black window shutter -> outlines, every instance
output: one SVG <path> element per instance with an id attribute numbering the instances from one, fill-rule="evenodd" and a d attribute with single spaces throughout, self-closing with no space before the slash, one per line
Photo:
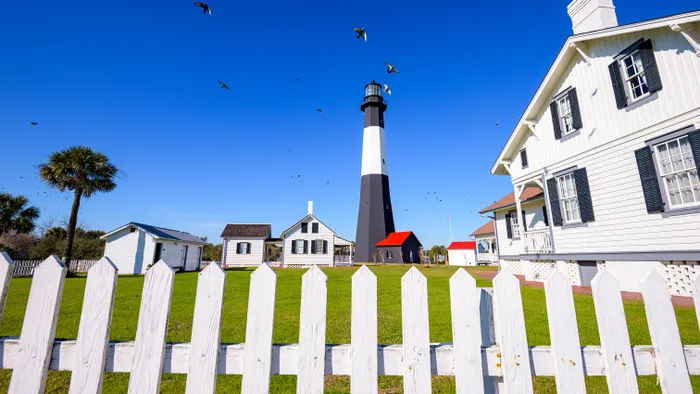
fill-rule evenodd
<path id="1" fill-rule="evenodd" d="M 587 175 L 587 172 L 585 168 L 581 168 L 574 171 L 573 173 L 577 191 L 578 201 L 580 212 L 581 222 L 585 223 L 591 221 L 595 220 Z"/>
<path id="2" fill-rule="evenodd" d="M 251 243 L 247 243 L 247 247 L 246 252 L 247 254 L 251 254 Z"/>
<path id="3" fill-rule="evenodd" d="M 513 238 L 511 222 L 511 214 L 509 213 L 505 214 L 506 226 L 507 237 L 508 239 L 512 239 Z"/>
<path id="4" fill-rule="evenodd" d="M 572 88 L 568 93 L 568 96 L 571 109 L 572 119 L 572 124 L 574 130 L 583 128 L 582 121 L 579 104 L 577 96 L 576 88 Z"/>
<path id="5" fill-rule="evenodd" d="M 309 241 L 305 240 L 303 242 L 303 250 L 304 254 L 308 254 L 308 242 Z"/>
<path id="6" fill-rule="evenodd" d="M 521 165 L 522 168 L 524 168 L 528 167 L 528 160 L 527 153 L 526 149 L 524 149 L 520 151 Z"/>
<path id="7" fill-rule="evenodd" d="M 563 222 L 557 187 L 557 183 L 555 178 L 547 180 L 547 186 L 550 204 L 552 208 L 552 222 L 554 226 L 562 226 Z"/>
<path id="8" fill-rule="evenodd" d="M 329 241 L 325 240 L 323 242 L 323 254 L 327 254 L 328 252 L 328 242 Z"/>
<path id="9" fill-rule="evenodd" d="M 647 40 L 639 46 L 639 51 L 643 66 L 648 88 L 650 93 L 653 93 L 662 89 L 662 84 L 653 49 L 651 40 Z"/>
<path id="10" fill-rule="evenodd" d="M 543 219 L 545 226 L 549 226 L 548 217 L 547 209 L 546 205 L 542 207 L 543 215 Z"/>
<path id="11" fill-rule="evenodd" d="M 694 159 L 696 169 L 700 170 L 700 131 L 696 131 L 690 132 L 688 135 L 689 144 L 690 144 Z"/>
<path id="12" fill-rule="evenodd" d="M 555 101 L 550 104 L 550 110 L 552 119 L 555 138 L 558 141 L 561 137 L 562 132 L 561 130 L 561 126 L 560 122 L 559 117 L 557 102 Z"/>
<path id="13" fill-rule="evenodd" d="M 239 241 L 236 245 L 236 254 L 241 254 L 241 244 Z"/>
<path id="14" fill-rule="evenodd" d="M 525 210 L 523 210 L 521 211 L 522 217 L 522 222 L 521 226 L 522 232 L 526 232 L 527 231 L 527 227 L 526 216 Z"/>
<path id="15" fill-rule="evenodd" d="M 613 88 L 618 110 L 624 108 L 628 105 L 627 98 L 621 73 L 620 68 L 619 62 L 616 60 L 608 66 Z"/>
<path id="16" fill-rule="evenodd" d="M 635 151 L 635 154 L 643 192 L 647 210 L 648 213 L 655 213 L 664 211 L 663 202 L 660 188 L 652 155 L 651 147 L 646 147 Z"/>
<path id="17" fill-rule="evenodd" d="M 292 240 L 292 249 L 291 253 L 294 254 L 296 254 L 296 242 L 297 242 L 296 240 Z"/>

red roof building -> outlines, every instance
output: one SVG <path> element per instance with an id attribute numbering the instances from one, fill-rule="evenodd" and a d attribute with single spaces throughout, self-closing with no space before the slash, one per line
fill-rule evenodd
<path id="1" fill-rule="evenodd" d="M 457 242 L 453 242 L 448 246 L 447 250 L 472 250 L 476 249 L 476 241 L 455 241 Z"/>
<path id="2" fill-rule="evenodd" d="M 376 244 L 377 249 L 375 261 L 387 263 L 420 263 L 420 249 L 422 245 L 412 231 L 405 231 L 391 233 L 383 240 Z"/>

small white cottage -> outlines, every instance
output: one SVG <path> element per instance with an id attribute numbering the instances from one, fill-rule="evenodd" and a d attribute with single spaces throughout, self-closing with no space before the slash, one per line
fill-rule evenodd
<path id="1" fill-rule="evenodd" d="M 202 256 L 202 249 L 206 242 L 191 234 L 184 232 L 135 222 L 131 222 L 101 236 L 106 242 L 104 255 L 109 258 L 118 269 L 119 274 L 140 274 L 145 273 L 148 267 L 162 259 L 175 270 L 194 271 L 200 268 Z"/>
<path id="2" fill-rule="evenodd" d="M 271 224 L 227 224 L 221 235 L 223 239 L 223 247 L 222 266 L 257 266 L 261 264 L 266 260 L 267 252 L 266 241 L 270 240 L 271 232 Z"/>
<path id="3" fill-rule="evenodd" d="M 313 201 L 308 202 L 308 214 L 281 234 L 283 245 L 282 263 L 286 267 L 301 267 L 314 265 L 327 266 L 333 266 L 336 261 L 351 262 L 351 253 L 352 243 L 340 237 L 332 230 L 313 215 Z M 335 256 L 335 249 L 338 249 L 338 256 Z"/>
<path id="4" fill-rule="evenodd" d="M 448 247 L 448 261 L 449 265 L 464 266 L 473 266 L 477 265 L 476 252 L 476 241 L 466 241 L 462 242 L 452 242 Z"/>

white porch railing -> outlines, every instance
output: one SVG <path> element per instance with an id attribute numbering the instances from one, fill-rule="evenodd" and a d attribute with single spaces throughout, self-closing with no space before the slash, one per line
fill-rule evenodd
<path id="1" fill-rule="evenodd" d="M 552 244 L 550 236 L 549 229 L 542 230 L 530 230 L 524 233 L 525 253 L 553 253 Z"/>

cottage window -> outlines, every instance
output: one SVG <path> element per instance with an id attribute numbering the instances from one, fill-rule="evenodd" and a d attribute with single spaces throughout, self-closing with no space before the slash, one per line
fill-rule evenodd
<path id="1" fill-rule="evenodd" d="M 302 240 L 298 240 L 295 242 L 296 254 L 304 254 L 304 243 L 306 243 Z"/>
<path id="2" fill-rule="evenodd" d="M 304 233 L 308 233 L 308 223 L 304 222 L 302 223 L 301 224 L 301 232 Z"/>
<path id="3" fill-rule="evenodd" d="M 246 242 L 243 242 L 239 243 L 239 249 L 238 254 L 247 254 L 248 252 L 248 243 Z"/>
<path id="4" fill-rule="evenodd" d="M 392 259 L 393 257 L 393 252 L 389 250 L 387 250 L 386 255 L 387 259 Z"/>
<path id="5" fill-rule="evenodd" d="M 692 149 L 687 135 L 654 146 L 657 154 L 657 163 L 661 180 L 662 187 L 665 188 L 667 200 L 670 204 L 670 208 L 679 208 L 700 205 L 700 180 L 697 165 L 694 160 Z"/>
<path id="6" fill-rule="evenodd" d="M 559 121 L 561 129 L 561 135 L 564 136 L 574 131 L 575 129 L 573 123 L 573 117 L 571 103 L 568 94 L 557 100 L 558 111 L 559 115 Z"/>
<path id="7" fill-rule="evenodd" d="M 316 240 L 314 244 L 315 253 L 318 254 L 323 254 L 323 250 L 324 242 L 323 240 Z"/>
<path id="8" fill-rule="evenodd" d="M 319 224 L 317 223 L 312 223 L 312 233 L 318 233 L 319 231 Z"/>
<path id="9" fill-rule="evenodd" d="M 527 152 L 525 148 L 520 151 L 521 167 L 522 168 L 524 169 L 528 167 L 528 161 Z"/>
<path id="10" fill-rule="evenodd" d="M 626 81 L 626 88 L 633 101 L 641 98 L 649 94 L 649 90 L 640 51 L 638 50 L 621 60 L 621 64 L 624 70 Z"/>
<path id="11" fill-rule="evenodd" d="M 520 238 L 520 232 L 519 219 L 517 213 L 513 210 L 510 215 L 511 229 L 512 239 L 516 239 Z"/>
<path id="12" fill-rule="evenodd" d="M 563 221 L 565 224 L 570 223 L 577 223 L 581 221 L 580 211 L 575 181 L 573 172 L 571 172 L 556 178 L 557 184 L 557 189 L 559 193 L 559 199 L 561 212 Z"/>

